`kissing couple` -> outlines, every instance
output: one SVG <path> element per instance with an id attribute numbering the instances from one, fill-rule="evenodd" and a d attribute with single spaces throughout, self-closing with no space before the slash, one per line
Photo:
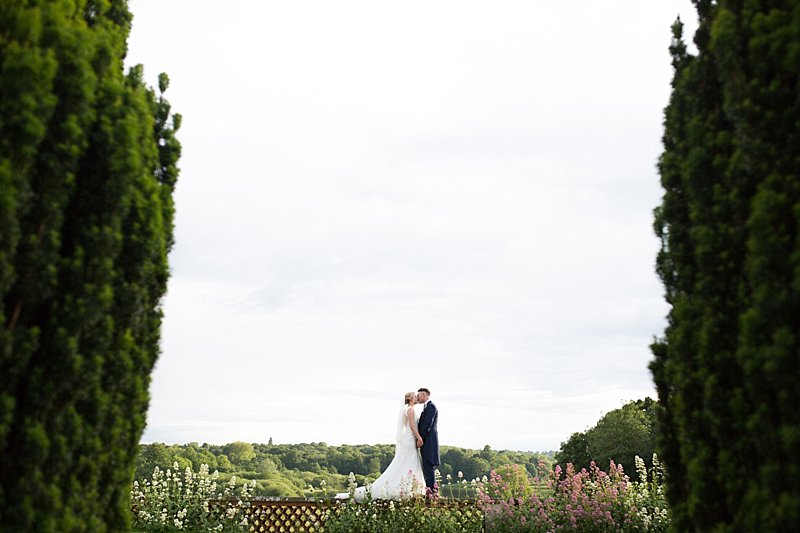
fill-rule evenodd
<path id="1" fill-rule="evenodd" d="M 417 393 L 409 392 L 404 395 L 404 404 L 401 408 L 397 419 L 395 456 L 385 471 L 374 481 L 369 489 L 371 498 L 393 500 L 425 495 L 436 496 L 438 491 L 434 473 L 434 467 L 440 465 L 439 447 L 437 426 L 438 418 L 438 410 L 430 398 L 430 391 L 426 388 L 420 388 Z M 354 494 L 355 501 L 363 501 L 366 497 L 367 487 L 358 487 Z M 423 408 L 417 417 L 415 404 L 422 404 Z"/>

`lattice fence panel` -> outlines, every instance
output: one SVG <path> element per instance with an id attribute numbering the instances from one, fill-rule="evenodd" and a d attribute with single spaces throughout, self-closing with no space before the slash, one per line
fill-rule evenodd
<path id="1" fill-rule="evenodd" d="M 331 513 L 335 514 L 344 508 L 338 506 L 342 503 L 331 502 L 327 504 L 310 501 L 255 500 L 247 502 L 239 502 L 237 506 L 240 518 L 244 513 L 250 526 L 249 531 L 256 533 L 320 533 L 325 531 L 325 520 Z M 474 502 L 462 500 L 444 500 L 432 501 L 428 500 L 423 503 L 424 512 L 447 516 L 450 521 L 461 526 L 463 530 L 475 531 L 475 523 L 481 524 L 483 520 L 482 512 L 476 507 Z M 390 505 L 388 501 L 377 500 L 371 504 L 378 513 L 390 512 Z M 216 501 L 221 514 L 233 501 Z M 412 501 L 396 502 L 398 512 L 404 505 L 415 505 Z"/>
<path id="2" fill-rule="evenodd" d="M 323 531 L 323 527 L 326 510 L 313 502 L 295 502 L 273 501 L 263 502 L 255 501 L 250 503 L 246 511 L 248 518 L 248 522 L 251 526 L 251 531 L 258 533 L 287 533 L 304 532 L 313 533 Z"/>

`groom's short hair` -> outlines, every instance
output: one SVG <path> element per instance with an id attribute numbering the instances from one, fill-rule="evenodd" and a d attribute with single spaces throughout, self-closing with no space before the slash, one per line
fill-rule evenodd
<path id="1" fill-rule="evenodd" d="M 431 393 L 430 393 L 429 389 L 423 387 L 418 389 L 418 392 L 423 392 L 429 395 L 429 397 Z"/>

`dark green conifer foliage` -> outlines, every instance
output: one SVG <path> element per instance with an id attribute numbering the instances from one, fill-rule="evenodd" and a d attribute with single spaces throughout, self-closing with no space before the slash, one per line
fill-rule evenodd
<path id="1" fill-rule="evenodd" d="M 174 136 L 180 117 L 170 117 L 170 107 L 161 95 L 169 83 L 164 74 L 159 81 L 159 94 L 144 87 L 141 66 L 124 75 L 123 61 L 131 19 L 125 0 L 34 1 L 0 2 L 0 371 L 0 531 L 126 531 L 130 481 L 147 408 L 149 377 L 157 357 L 161 316 L 159 302 L 165 291 L 168 274 L 167 254 L 172 243 L 173 201 L 180 146 Z"/>
<path id="2" fill-rule="evenodd" d="M 676 531 L 790 531 L 800 520 L 800 338 L 800 80 L 800 1 L 722 1 L 696 0 L 700 26 L 695 34 L 696 54 L 687 53 L 680 22 L 676 22 L 671 50 L 675 69 L 672 96 L 665 113 L 664 150 L 658 165 L 665 194 L 656 212 L 655 229 L 663 244 L 657 262 L 671 308 L 664 337 L 653 344 L 654 361 L 651 365 L 661 404 L 660 454 L 668 469 L 668 490 Z"/>

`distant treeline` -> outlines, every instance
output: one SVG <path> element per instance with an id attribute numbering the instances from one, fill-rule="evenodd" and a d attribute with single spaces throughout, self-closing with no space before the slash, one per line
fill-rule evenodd
<path id="1" fill-rule="evenodd" d="M 136 464 L 135 478 L 140 481 L 151 477 L 155 467 L 165 470 L 177 463 L 182 472 L 189 466 L 196 473 L 202 464 L 208 464 L 210 472 L 219 471 L 221 481 L 228 481 L 232 476 L 257 482 L 256 496 L 303 496 L 309 485 L 316 487 L 325 485 L 331 493 L 346 489 L 348 474 L 354 473 L 359 484 L 376 479 L 394 458 L 395 446 L 387 444 L 330 446 L 325 443 L 273 444 L 271 438 L 268 444 L 237 442 L 221 445 L 191 443 L 168 445 L 162 443 L 144 444 L 140 446 Z M 479 450 L 448 446 L 441 447 L 442 464 L 439 468 L 445 483 L 449 474 L 453 480 L 480 478 L 505 465 L 516 464 L 524 467 L 531 476 L 547 477 L 555 464 L 574 464 L 577 469 L 587 468 L 593 460 L 604 470 L 608 468 L 610 459 L 623 466 L 631 479 L 637 479 L 633 458 L 638 455 L 650 466 L 658 431 L 656 418 L 657 404 L 650 398 L 630 402 L 604 415 L 595 426 L 582 432 L 573 433 L 558 451 L 541 452 L 494 450 L 488 445 Z"/>
<path id="2" fill-rule="evenodd" d="M 375 479 L 388 465 L 394 456 L 395 446 L 386 444 L 329 446 L 325 442 L 297 444 L 263 444 L 235 442 L 223 445 L 201 444 L 196 443 L 168 445 L 162 443 L 144 444 L 140 446 L 136 464 L 135 478 L 140 481 L 151 477 L 156 466 L 162 469 L 172 468 L 177 461 L 181 472 L 188 466 L 196 473 L 202 464 L 208 464 L 211 471 L 218 470 L 223 481 L 233 476 L 257 481 L 256 496 L 302 496 L 309 485 L 319 487 L 323 479 L 331 491 L 344 490 L 349 473 L 354 472 L 360 484 L 366 479 Z M 532 452 L 493 450 L 487 445 L 481 451 L 448 446 L 441 447 L 442 464 L 439 469 L 444 479 L 449 473 L 455 481 L 460 471 L 466 480 L 488 475 L 491 470 L 507 464 L 522 464 L 531 475 L 547 474 L 552 467 L 555 452 Z M 539 471 L 539 463 L 543 463 L 544 472 Z"/>

